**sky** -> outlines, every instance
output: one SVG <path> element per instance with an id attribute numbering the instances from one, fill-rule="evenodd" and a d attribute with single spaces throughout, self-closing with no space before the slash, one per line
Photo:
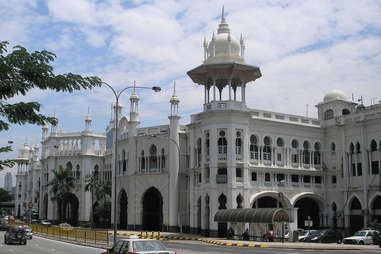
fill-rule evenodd
<path id="1" fill-rule="evenodd" d="M 117 89 L 132 85 L 135 79 L 139 86 L 160 86 L 163 91 L 154 94 L 148 90 L 137 91 L 140 97 L 139 110 L 141 127 L 168 123 L 170 108 L 169 100 L 173 92 L 173 82 L 176 81 L 176 92 L 180 99 L 181 124 L 190 123 L 190 115 L 202 111 L 203 89 L 191 81 L 185 73 L 203 62 L 203 39 L 210 41 L 219 24 L 222 6 L 225 6 L 225 17 L 233 35 L 237 40 L 242 33 L 246 45 L 245 58 L 248 64 L 260 67 L 263 76 L 253 83 L 248 84 L 246 93 L 248 107 L 313 117 L 317 116 L 315 105 L 323 100 L 324 95 L 334 89 L 339 89 L 349 98 L 353 97 L 356 102 L 362 95 L 365 106 L 381 101 L 381 1 L 377 0 L 229 0 L 222 1 L 216 0 L 177 0 L 136 0 L 132 1 L 110 0 L 0 0 L 0 40 L 10 41 L 10 46 L 21 45 L 32 51 L 45 49 L 55 53 L 57 57 L 53 64 L 56 73 L 72 73 L 97 76 Z M 57 130 L 67 132 L 83 131 L 85 126 L 84 120 L 89 108 L 92 119 L 92 130 L 103 133 L 111 117 L 111 103 L 115 100 L 111 91 L 105 87 L 72 93 L 56 93 L 48 91 L 32 90 L 26 95 L 13 98 L 7 102 L 28 101 L 37 101 L 42 104 L 41 113 L 52 116 L 55 111 L 60 123 Z M 12 140 L 14 152 L 1 155 L 0 158 L 14 158 L 25 141 L 34 146 L 40 142 L 42 127 L 29 125 L 19 126 L 12 125 L 9 131 L 0 133 L 0 143 L 2 147 Z M 124 109 L 123 114 L 128 116 L 130 89 L 121 98 Z M 15 174 L 15 169 L 8 169 L 0 172 L 0 187 L 2 187 L 5 173 L 9 171 Z"/>

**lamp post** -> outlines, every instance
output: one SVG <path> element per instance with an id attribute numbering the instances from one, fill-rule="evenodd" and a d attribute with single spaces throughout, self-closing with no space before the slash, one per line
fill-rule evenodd
<path id="1" fill-rule="evenodd" d="M 115 245 L 117 238 L 117 213 L 116 208 L 117 196 L 116 191 L 117 193 L 117 188 L 116 184 L 117 180 L 117 162 L 118 164 L 117 158 L 117 154 L 118 148 L 117 150 L 118 132 L 118 122 L 119 114 L 118 109 L 119 103 L 119 99 L 122 93 L 128 89 L 134 88 L 134 89 L 138 88 L 139 89 L 148 89 L 152 90 L 156 92 L 160 92 L 161 88 L 157 86 L 150 87 L 140 86 L 135 86 L 135 82 L 133 86 L 128 86 L 119 91 L 119 92 L 115 90 L 112 86 L 104 82 L 102 82 L 102 83 L 111 89 L 115 97 L 115 117 L 114 121 L 115 131 L 114 155 L 114 194 L 113 205 L 114 229 L 114 241 L 113 239 L 114 245 Z"/>
<path id="2" fill-rule="evenodd" d="M 168 134 L 168 142 L 171 141 L 175 144 L 178 152 L 178 157 L 179 169 L 180 167 L 181 160 L 180 147 L 178 143 L 175 139 L 171 138 Z M 155 135 L 151 135 L 151 137 L 165 140 L 166 138 Z M 180 233 L 182 233 L 182 221 L 181 223 L 182 215 L 181 217 L 180 214 L 177 216 L 180 216 Z M 170 213 L 169 204 L 168 207 L 168 222 L 167 229 L 169 225 Z M 168 168 L 168 185 L 169 183 L 169 176 L 170 178 L 169 166 Z M 181 201 L 180 197 L 178 195 L 178 201 Z M 168 192 L 168 202 L 169 200 L 169 190 Z M 180 209 L 181 208 L 177 209 L 180 210 Z M 179 218 L 178 219 L 179 221 Z"/>

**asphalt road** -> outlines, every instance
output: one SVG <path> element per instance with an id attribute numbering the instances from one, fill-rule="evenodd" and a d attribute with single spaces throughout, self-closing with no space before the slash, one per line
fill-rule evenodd
<path id="1" fill-rule="evenodd" d="M 358 253 L 358 250 L 351 251 L 345 250 L 346 251 L 330 250 L 325 251 L 319 250 L 307 250 L 285 249 L 255 248 L 237 247 L 217 246 L 195 241 L 164 241 L 164 243 L 170 250 L 174 250 L 179 254 L 186 254 L 203 253 L 207 254 L 228 253 L 232 253 L 236 254 L 245 253 L 268 254 L 270 253 L 277 254 L 302 254 L 306 253 L 315 254 L 333 254 Z M 76 245 L 38 237 L 34 236 L 32 240 L 28 240 L 27 246 L 21 245 L 5 245 L 3 240 L 4 238 L 4 232 L 0 232 L 0 254 L 85 254 L 100 254 L 103 250 L 101 249 Z M 367 252 L 361 251 L 361 254 L 380 253 L 380 249 L 376 251 L 369 251 Z"/>

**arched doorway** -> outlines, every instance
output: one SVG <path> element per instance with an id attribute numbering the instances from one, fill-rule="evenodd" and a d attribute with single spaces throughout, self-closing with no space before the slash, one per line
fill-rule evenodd
<path id="1" fill-rule="evenodd" d="M 378 196 L 374 198 L 371 204 L 371 209 L 372 221 L 376 221 L 380 223 L 381 223 L 381 196 L 377 195 Z"/>
<path id="2" fill-rule="evenodd" d="M 227 223 L 225 222 L 219 222 L 218 225 L 218 237 L 223 237 L 224 239 L 227 235 Z M 227 199 L 225 195 L 223 194 L 221 194 L 218 199 L 219 203 L 219 207 L 218 208 L 219 210 L 226 209 L 226 205 Z"/>
<path id="3" fill-rule="evenodd" d="M 320 207 L 316 200 L 312 198 L 308 197 L 304 197 L 297 200 L 297 201 L 294 206 L 294 207 L 298 208 L 297 214 L 297 227 L 300 228 L 316 228 L 320 227 L 320 221 L 319 217 L 320 211 Z M 310 221 L 312 221 L 312 225 L 311 226 Z M 306 224 L 306 221 L 308 221 L 308 224 Z"/>
<path id="4" fill-rule="evenodd" d="M 252 208 L 283 208 L 283 206 L 281 202 L 275 198 L 268 196 L 264 196 L 259 198 L 253 203 Z"/>
<path id="5" fill-rule="evenodd" d="M 209 232 L 210 216 L 210 211 L 209 202 L 209 198 L 208 193 L 205 197 L 205 202 L 204 219 L 204 234 L 205 236 L 209 236 Z"/>
<path id="6" fill-rule="evenodd" d="M 123 188 L 119 196 L 119 228 L 122 229 L 127 229 L 127 224 L 128 216 L 127 212 L 128 206 L 128 201 L 126 192 Z"/>
<path id="7" fill-rule="evenodd" d="M 48 219 L 48 196 L 47 192 L 44 196 L 43 203 L 43 213 L 42 218 L 44 219 Z"/>
<path id="8" fill-rule="evenodd" d="M 198 199 L 197 204 L 197 228 L 196 233 L 199 234 L 201 233 L 201 226 L 202 228 L 201 224 L 202 226 L 201 221 L 201 195 Z"/>
<path id="9" fill-rule="evenodd" d="M 358 230 L 364 227 L 364 220 L 361 212 L 362 208 L 361 204 L 358 198 L 356 197 L 355 197 L 351 200 L 350 204 L 349 209 L 350 207 L 350 214 L 349 221 L 351 232 L 353 233 Z"/>
<path id="10" fill-rule="evenodd" d="M 142 226 L 143 230 L 149 230 L 158 231 L 162 229 L 162 223 L 163 215 L 162 211 L 163 201 L 161 193 L 154 187 L 150 187 L 145 193 L 142 200 L 143 204 L 143 213 Z"/>
<path id="11" fill-rule="evenodd" d="M 66 222 L 74 226 L 78 226 L 78 208 L 79 202 L 77 197 L 72 193 L 65 193 L 63 197 L 63 204 L 61 214 L 63 222 Z"/>

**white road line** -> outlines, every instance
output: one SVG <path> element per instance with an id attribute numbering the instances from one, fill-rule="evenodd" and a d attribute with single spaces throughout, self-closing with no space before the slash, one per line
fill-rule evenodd
<path id="1" fill-rule="evenodd" d="M 92 249 L 96 250 L 105 249 L 103 248 L 98 247 L 100 248 L 98 248 L 89 246 L 85 246 L 72 243 L 63 242 L 58 240 L 51 239 L 35 236 L 38 238 L 54 242 L 57 242 L 68 245 L 72 245 L 73 247 L 73 245 L 78 247 Z"/>

